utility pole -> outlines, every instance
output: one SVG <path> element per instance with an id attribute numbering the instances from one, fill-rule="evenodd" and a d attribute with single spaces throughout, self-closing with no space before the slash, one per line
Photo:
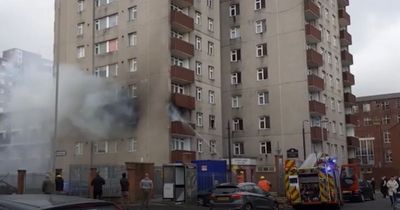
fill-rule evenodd
<path id="1" fill-rule="evenodd" d="M 302 134 L 303 146 L 303 150 L 304 162 L 306 159 L 306 150 L 305 135 L 305 125 L 303 125 L 307 122 L 310 122 L 307 120 L 303 120 L 302 125 Z"/>
<path id="2" fill-rule="evenodd" d="M 231 133 L 230 122 L 228 121 L 227 129 L 228 131 L 228 162 L 229 172 L 228 176 L 229 174 L 229 180 L 231 184 L 232 182 L 232 162 L 231 145 Z"/>

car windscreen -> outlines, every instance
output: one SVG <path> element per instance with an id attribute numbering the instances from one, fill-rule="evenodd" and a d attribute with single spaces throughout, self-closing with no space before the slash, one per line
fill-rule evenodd
<path id="1" fill-rule="evenodd" d="M 92 204 L 81 204 L 65 206 L 61 206 L 52 208 L 45 209 L 48 210 L 119 210 L 117 207 L 111 204 L 98 204 L 94 203 Z"/>
<path id="2" fill-rule="evenodd" d="M 213 190 L 213 193 L 218 194 L 230 194 L 238 191 L 240 189 L 234 186 L 225 186 L 223 187 L 218 187 Z"/>

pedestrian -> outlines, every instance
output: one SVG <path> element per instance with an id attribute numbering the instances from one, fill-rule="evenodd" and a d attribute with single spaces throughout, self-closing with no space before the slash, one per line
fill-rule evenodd
<path id="1" fill-rule="evenodd" d="M 370 181 L 370 183 L 372 187 L 373 192 L 375 195 L 376 185 L 375 180 L 373 176 Z"/>
<path id="2" fill-rule="evenodd" d="M 145 173 L 145 177 L 140 181 L 140 188 L 142 191 L 142 195 L 143 195 L 141 208 L 142 210 L 149 209 L 149 202 L 152 190 L 153 190 L 153 181 L 149 178 L 149 174 L 147 173 Z"/>
<path id="3" fill-rule="evenodd" d="M 387 185 L 387 181 L 386 176 L 383 176 L 381 179 L 380 190 L 383 196 L 383 198 L 386 198 L 387 196 L 388 190 Z"/>
<path id="4" fill-rule="evenodd" d="M 392 176 L 388 182 L 387 181 L 388 192 L 390 199 L 392 207 L 393 206 L 395 199 L 395 195 L 399 186 L 399 185 L 393 176 Z"/>
<path id="5" fill-rule="evenodd" d="M 64 180 L 61 175 L 62 174 L 58 174 L 55 179 L 55 190 L 58 192 L 63 192 L 64 184 Z"/>
<path id="6" fill-rule="evenodd" d="M 120 180 L 121 194 L 122 198 L 121 200 L 121 204 L 126 206 L 128 204 L 129 188 L 129 181 L 126 176 L 126 173 L 122 173 L 122 178 Z"/>
<path id="7" fill-rule="evenodd" d="M 258 186 L 265 192 L 263 193 L 267 193 L 269 192 L 271 187 L 271 183 L 267 180 L 266 180 L 264 176 L 260 176 L 260 181 L 259 179 Z"/>
<path id="8" fill-rule="evenodd" d="M 97 171 L 96 176 L 93 180 L 92 179 L 91 186 L 93 186 L 93 198 L 96 199 L 102 199 L 102 189 L 104 184 L 105 186 L 105 180 L 100 176 L 100 172 L 98 172 Z"/>
<path id="9" fill-rule="evenodd" d="M 244 172 L 242 169 L 237 176 L 236 179 L 238 184 L 241 183 L 243 183 L 245 180 Z"/>
<path id="10" fill-rule="evenodd" d="M 50 175 L 48 174 L 46 174 L 44 181 L 42 183 L 42 192 L 45 194 L 52 194 L 54 190 L 54 186 L 50 178 Z"/>

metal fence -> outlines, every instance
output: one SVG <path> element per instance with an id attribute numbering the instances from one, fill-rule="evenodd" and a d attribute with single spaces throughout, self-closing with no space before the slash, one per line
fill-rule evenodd
<path id="1" fill-rule="evenodd" d="M 31 194 L 35 194 L 42 193 L 42 183 L 46 176 L 46 174 L 38 173 L 27 173 L 25 179 L 25 186 L 24 193 Z M 6 174 L 0 175 L 0 194 L 9 194 L 16 193 L 16 191 L 18 183 L 18 174 L 16 173 L 8 173 L 10 174 Z"/>

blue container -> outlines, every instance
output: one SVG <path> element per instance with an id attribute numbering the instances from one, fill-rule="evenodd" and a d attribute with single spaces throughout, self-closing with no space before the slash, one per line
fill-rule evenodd
<path id="1" fill-rule="evenodd" d="M 226 183 L 227 179 L 226 180 L 227 172 L 227 164 L 225 160 L 196 160 L 191 163 L 196 164 L 197 172 L 197 182 L 198 192 L 206 192 L 213 188 L 216 184 L 225 183 Z"/>

